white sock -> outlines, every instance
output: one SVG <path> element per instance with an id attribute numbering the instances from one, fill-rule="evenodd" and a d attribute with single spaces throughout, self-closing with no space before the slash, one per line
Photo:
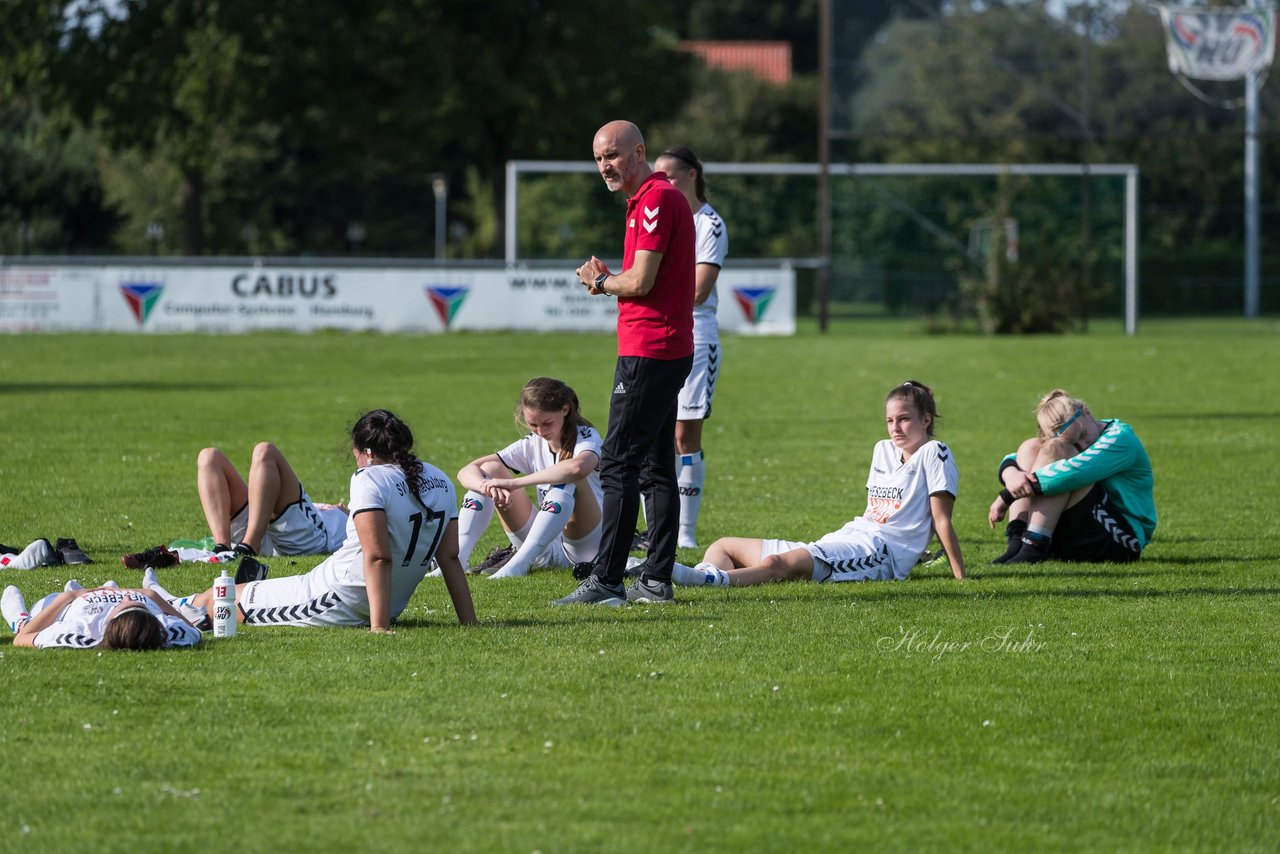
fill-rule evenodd
<path id="1" fill-rule="evenodd" d="M 16 586 L 10 585 L 5 587 L 3 593 L 0 597 L 0 614 L 15 634 L 30 618 L 24 598 Z"/>
<path id="2" fill-rule="evenodd" d="M 494 510 L 494 504 L 492 498 L 468 489 L 464 496 L 458 519 L 459 559 L 463 567 L 467 566 L 476 545 L 491 521 Z"/>
<path id="3" fill-rule="evenodd" d="M 171 594 L 160 584 L 153 568 L 148 567 L 144 572 L 143 581 L 143 587 L 154 591 L 171 604 L 175 601 L 176 597 Z"/>
<path id="4" fill-rule="evenodd" d="M 673 566 L 672 581 L 676 584 L 683 586 L 718 586 L 725 587 L 729 586 L 729 575 L 710 562 L 703 562 L 692 568 L 677 562 Z"/>
<path id="5" fill-rule="evenodd" d="M 680 515 L 678 539 L 678 546 L 682 548 L 696 548 L 695 530 L 700 508 L 706 472 L 704 451 L 698 453 L 678 456 L 678 485 L 680 496 Z"/>
<path id="6" fill-rule="evenodd" d="M 576 499 L 570 490 L 556 485 L 547 491 L 537 512 L 526 526 L 527 530 L 515 555 L 501 568 L 491 575 L 489 579 L 522 576 L 527 575 L 535 560 L 542 555 L 555 539 L 562 534 L 576 505 Z"/>

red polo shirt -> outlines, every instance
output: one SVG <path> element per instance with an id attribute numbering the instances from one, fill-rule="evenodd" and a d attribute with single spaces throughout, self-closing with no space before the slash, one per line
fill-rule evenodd
<path id="1" fill-rule="evenodd" d="M 655 172 L 645 179 L 627 204 L 623 272 L 631 268 L 637 249 L 663 253 L 654 286 L 647 295 L 640 297 L 619 297 L 617 331 L 619 356 L 639 356 L 670 361 L 693 353 L 693 308 L 695 293 L 695 231 L 692 212 L 682 193 L 668 182 L 665 173 Z"/>

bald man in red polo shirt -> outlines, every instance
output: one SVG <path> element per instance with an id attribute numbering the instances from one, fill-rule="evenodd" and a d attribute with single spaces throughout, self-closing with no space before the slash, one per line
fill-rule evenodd
<path id="1" fill-rule="evenodd" d="M 613 121 L 601 127 L 592 141 L 596 165 L 609 190 L 628 194 L 622 272 L 614 273 L 595 255 L 577 270 L 578 278 L 591 294 L 618 300 L 618 349 L 607 433 L 602 451 L 600 478 L 604 493 L 601 545 L 591 574 L 574 592 L 554 603 L 621 605 L 627 602 L 656 603 L 672 601 L 671 574 L 676 551 L 679 505 L 674 448 L 678 395 L 692 364 L 693 342 L 692 312 L 695 292 L 695 232 L 692 211 L 680 191 L 648 166 L 642 132 L 629 121 Z M 622 588 L 625 566 L 643 492 L 652 495 L 653 518 L 649 518 L 650 549 L 644 574 L 628 589 Z"/>

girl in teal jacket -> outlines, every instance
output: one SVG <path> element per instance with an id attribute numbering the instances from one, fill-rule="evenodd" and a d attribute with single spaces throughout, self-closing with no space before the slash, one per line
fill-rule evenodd
<path id="1" fill-rule="evenodd" d="M 1035 563 L 1051 558 L 1070 561 L 1099 562 L 1125 562 L 1137 560 L 1156 528 L 1152 467 L 1145 449 L 1130 425 L 1117 420 L 1098 420 L 1084 402 L 1057 388 L 1042 398 L 1035 410 L 1040 434 L 1023 442 L 1016 453 L 1005 456 L 998 473 L 1003 488 L 991 506 L 988 520 L 991 527 L 1008 515 L 1008 548 L 995 563 Z"/>

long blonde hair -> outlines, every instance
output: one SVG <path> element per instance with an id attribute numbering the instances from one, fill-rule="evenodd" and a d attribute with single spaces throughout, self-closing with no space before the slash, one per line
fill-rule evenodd
<path id="1" fill-rule="evenodd" d="M 1088 410 L 1087 404 L 1059 388 L 1049 392 L 1041 398 L 1034 411 L 1041 439 L 1050 439 L 1055 437 L 1066 423 L 1077 413 Z"/>

